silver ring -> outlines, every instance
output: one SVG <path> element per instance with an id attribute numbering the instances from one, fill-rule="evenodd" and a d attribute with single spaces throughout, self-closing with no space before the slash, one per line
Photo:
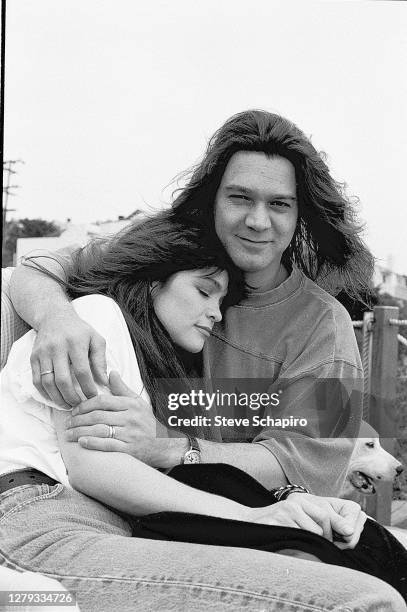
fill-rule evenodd
<path id="1" fill-rule="evenodd" d="M 54 371 L 52 368 L 51 370 L 47 370 L 42 372 L 40 372 L 40 376 L 46 375 L 47 374 L 54 373 Z"/>
<path id="2" fill-rule="evenodd" d="M 111 425 L 108 425 L 109 429 L 109 432 L 108 437 L 111 438 L 115 438 L 115 427 Z"/>

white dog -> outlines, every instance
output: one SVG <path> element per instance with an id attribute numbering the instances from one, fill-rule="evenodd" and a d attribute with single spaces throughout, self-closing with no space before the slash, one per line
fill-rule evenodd
<path id="1" fill-rule="evenodd" d="M 380 443 L 378 433 L 367 423 L 363 421 L 360 430 L 359 435 L 364 437 L 359 437 L 356 441 L 355 447 L 351 456 L 346 479 L 341 495 L 342 498 L 354 497 L 355 491 L 364 494 L 371 494 L 375 493 L 375 483 L 382 481 L 392 482 L 404 469 L 401 463 L 389 453 L 383 449 Z"/>

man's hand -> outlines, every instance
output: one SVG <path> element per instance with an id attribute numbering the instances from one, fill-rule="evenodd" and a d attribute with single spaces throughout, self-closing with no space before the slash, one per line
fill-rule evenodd
<path id="1" fill-rule="evenodd" d="M 309 494 L 299 493 L 293 493 L 285 500 L 268 507 L 248 509 L 243 520 L 251 522 L 300 528 L 324 537 L 341 548 L 354 548 L 359 540 L 365 522 L 367 517 L 358 504 L 352 501 L 333 498 L 320 497 Z M 334 534 L 338 534 L 346 541 L 338 543 L 334 541 Z"/>
<path id="2" fill-rule="evenodd" d="M 86 449 L 114 452 L 121 452 L 129 454 L 152 467 L 161 468 L 169 468 L 179 463 L 183 451 L 179 448 L 186 446 L 184 438 L 180 439 L 169 439 L 167 429 L 155 418 L 150 404 L 145 401 L 125 385 L 117 372 L 112 371 L 109 380 L 110 389 L 113 395 L 99 395 L 81 403 L 72 411 L 71 426 L 68 430 L 68 440 L 77 442 Z M 114 426 L 114 437 L 110 437 L 111 430 L 110 426 Z"/>
<path id="3" fill-rule="evenodd" d="M 82 400 L 75 389 L 72 374 L 76 378 L 85 397 L 90 398 L 96 395 L 97 391 L 95 381 L 103 385 L 107 384 L 105 348 L 105 340 L 91 327 L 80 318 L 68 302 L 65 307 L 51 313 L 49 317 L 45 317 L 38 329 L 37 336 L 31 357 L 31 363 L 34 385 L 41 394 L 49 398 L 57 404 L 75 406 Z M 42 375 L 41 372 L 50 372 Z"/>
<path id="4" fill-rule="evenodd" d="M 335 528 L 336 533 L 342 536 L 343 541 L 334 541 L 334 544 L 339 548 L 344 549 L 349 548 L 353 549 L 357 544 L 364 527 L 364 525 L 368 517 L 366 513 L 362 511 L 361 507 L 358 503 L 347 500 L 336 498 L 325 498 L 331 505 L 335 512 L 341 516 L 344 520 L 344 524 L 347 525 L 353 526 L 353 531 L 349 535 Z"/>
<path id="5" fill-rule="evenodd" d="M 367 516 L 356 502 L 336 498 L 322 497 L 309 494 L 299 493 L 291 493 L 286 501 L 290 504 L 299 505 L 302 509 L 319 527 L 320 531 L 320 535 L 331 541 L 340 548 L 354 548 L 358 542 L 366 520 Z M 339 538 L 343 541 L 335 541 Z"/>

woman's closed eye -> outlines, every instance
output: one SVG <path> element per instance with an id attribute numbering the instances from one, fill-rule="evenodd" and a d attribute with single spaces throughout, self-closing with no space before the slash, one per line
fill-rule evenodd
<path id="1" fill-rule="evenodd" d="M 208 298 L 208 299 L 212 297 L 212 295 L 209 291 L 202 289 L 198 288 L 198 292 L 206 298 Z M 220 298 L 219 296 L 218 302 L 219 306 L 221 306 L 225 296 L 221 296 Z"/>

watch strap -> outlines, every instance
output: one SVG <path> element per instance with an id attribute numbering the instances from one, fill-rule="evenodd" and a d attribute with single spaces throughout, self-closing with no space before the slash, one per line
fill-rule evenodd
<path id="1" fill-rule="evenodd" d="M 198 442 L 196 438 L 188 434 L 186 434 L 189 443 L 189 447 L 182 456 L 181 459 L 181 464 L 185 464 L 185 459 L 188 453 L 192 451 L 194 451 L 200 454 L 201 454 L 201 450 Z"/>
<path id="2" fill-rule="evenodd" d="M 196 438 L 192 436 L 188 435 L 189 442 L 190 444 L 190 449 L 188 450 L 193 450 L 199 452 L 201 452 L 201 450 L 198 442 Z"/>

